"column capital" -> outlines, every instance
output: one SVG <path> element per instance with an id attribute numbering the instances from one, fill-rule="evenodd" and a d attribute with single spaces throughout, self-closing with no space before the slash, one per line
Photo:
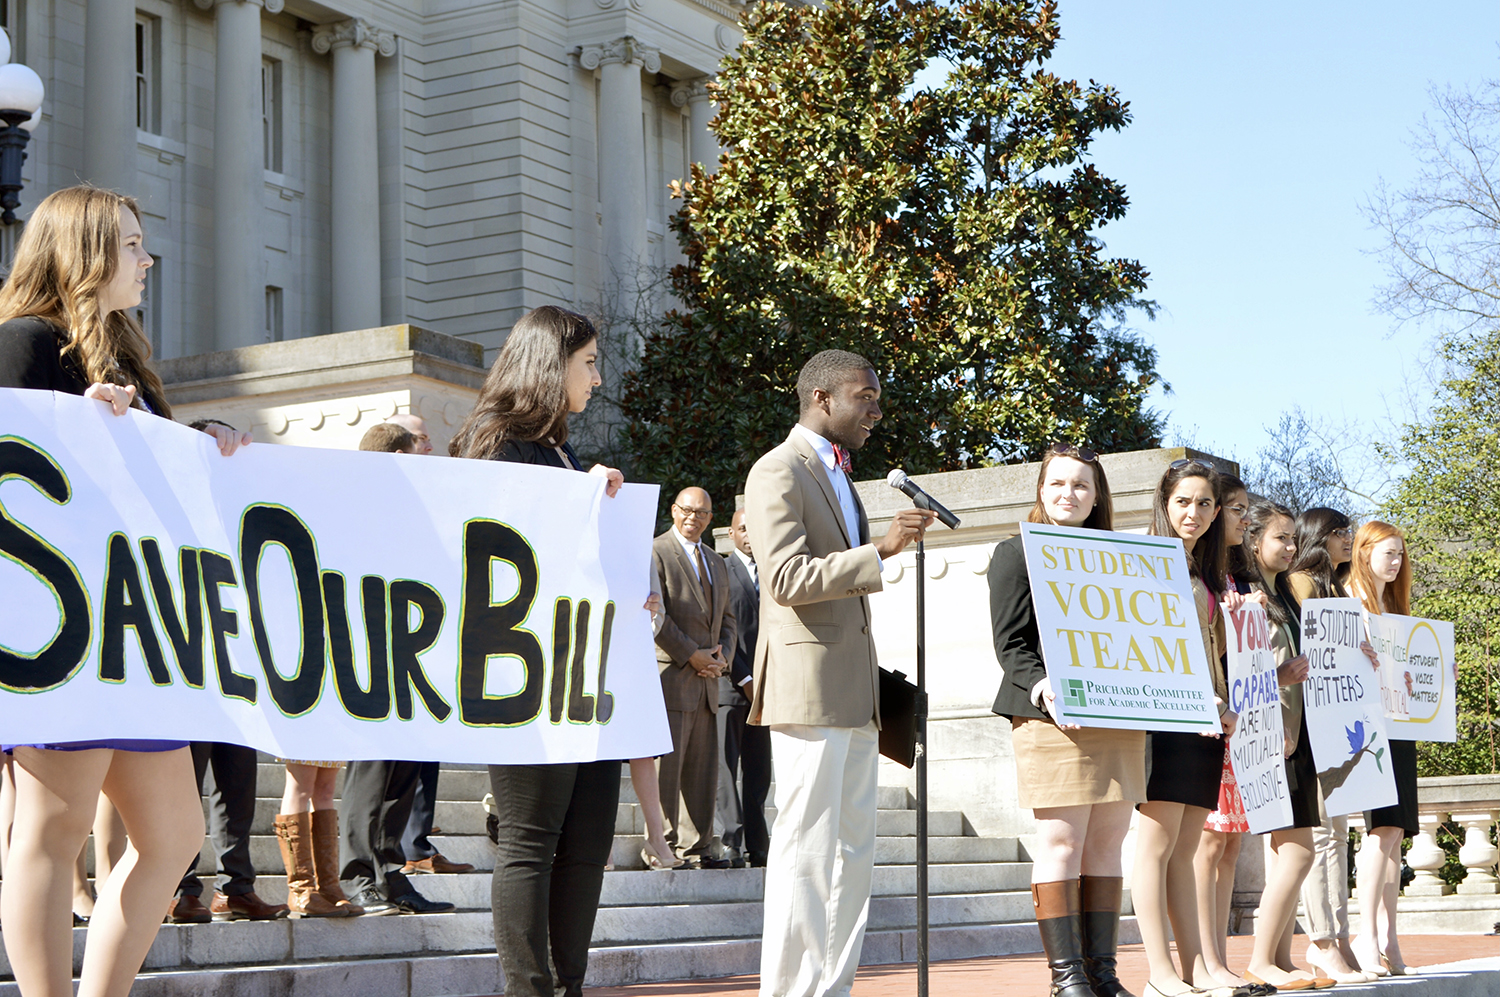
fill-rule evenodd
<path id="1" fill-rule="evenodd" d="M 394 55 L 396 50 L 396 39 L 394 33 L 378 28 L 363 18 L 352 18 L 337 23 L 319 26 L 315 31 L 312 41 L 312 48 L 321 55 L 342 47 L 363 47 L 378 51 L 380 55 L 388 57 Z"/>
<path id="2" fill-rule="evenodd" d="M 673 105 L 680 108 L 686 106 L 691 102 L 711 99 L 709 87 L 715 77 L 708 76 L 689 80 L 674 82 L 671 87 L 671 101 Z"/>
<path id="3" fill-rule="evenodd" d="M 194 0 L 194 4 L 201 10 L 207 11 L 226 3 L 246 3 L 256 6 L 262 6 L 268 13 L 275 14 L 280 13 L 284 8 L 284 0 Z"/>
<path id="4" fill-rule="evenodd" d="M 608 64 L 640 65 L 653 74 L 661 70 L 660 50 L 644 44 L 632 36 L 624 36 L 609 42 L 582 46 L 577 51 L 579 62 L 584 69 L 593 70 Z"/>

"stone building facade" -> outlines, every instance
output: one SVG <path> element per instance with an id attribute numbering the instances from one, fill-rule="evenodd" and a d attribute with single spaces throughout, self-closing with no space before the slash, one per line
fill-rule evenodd
<path id="1" fill-rule="evenodd" d="M 29 146 L 21 218 L 50 191 L 85 180 L 136 195 L 144 211 L 148 248 L 157 259 L 139 317 L 163 359 L 338 332 L 409 324 L 478 343 L 490 359 L 515 317 L 542 303 L 564 304 L 597 316 L 628 307 L 643 278 L 677 259 L 668 184 L 686 174 L 690 161 L 717 161 L 706 82 L 741 37 L 735 25 L 743 0 L 31 0 L 0 0 L 0 18 L 14 42 L 14 58 L 40 73 L 48 94 Z"/>

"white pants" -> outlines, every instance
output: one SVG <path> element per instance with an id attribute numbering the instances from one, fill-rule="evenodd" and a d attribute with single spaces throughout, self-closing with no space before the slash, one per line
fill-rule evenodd
<path id="1" fill-rule="evenodd" d="M 771 726 L 777 816 L 773 827 L 765 878 L 765 912 L 760 985 L 760 997 L 820 997 L 849 994 L 858 965 L 868 917 L 874 863 L 879 735 L 873 722 L 859 729 L 798 725 Z"/>

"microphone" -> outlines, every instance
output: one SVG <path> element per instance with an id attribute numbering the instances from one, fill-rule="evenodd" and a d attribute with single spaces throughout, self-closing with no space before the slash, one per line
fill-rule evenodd
<path id="1" fill-rule="evenodd" d="M 910 479 L 902 469 L 897 468 L 890 471 L 885 479 L 888 485 L 902 492 L 911 498 L 915 507 L 935 513 L 938 520 L 951 529 L 955 528 L 961 523 L 960 519 Z"/>

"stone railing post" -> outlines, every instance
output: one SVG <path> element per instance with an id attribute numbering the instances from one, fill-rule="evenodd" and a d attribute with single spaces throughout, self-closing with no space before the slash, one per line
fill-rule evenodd
<path id="1" fill-rule="evenodd" d="M 1446 855 L 1436 841 L 1436 831 L 1446 815 L 1437 811 L 1419 814 L 1419 832 L 1413 840 L 1405 859 L 1416 873 L 1414 881 L 1404 889 L 1407 896 L 1443 896 L 1453 892 L 1453 888 L 1439 878 L 1438 874 L 1446 860 Z"/>
<path id="2" fill-rule="evenodd" d="M 1494 895 L 1500 891 L 1500 882 L 1495 873 L 1496 866 L 1500 861 L 1500 849 L 1489 841 L 1490 829 L 1500 817 L 1500 811 L 1453 813 L 1451 819 L 1465 828 L 1465 839 L 1459 851 L 1459 859 L 1467 871 L 1465 878 L 1457 887 L 1458 894 Z"/>

